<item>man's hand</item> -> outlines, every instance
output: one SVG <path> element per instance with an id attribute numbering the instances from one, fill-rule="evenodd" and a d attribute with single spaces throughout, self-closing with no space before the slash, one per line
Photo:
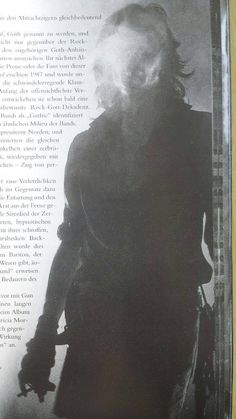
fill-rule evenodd
<path id="1" fill-rule="evenodd" d="M 22 396 L 26 397 L 29 392 L 34 391 L 38 396 L 40 402 L 44 402 L 44 397 L 48 391 L 55 391 L 56 387 L 54 383 L 50 382 L 47 378 L 49 372 L 41 370 L 39 376 L 32 371 L 32 375 L 30 377 L 29 370 L 27 373 L 26 371 L 22 369 L 18 374 L 19 384 L 21 391 L 22 392 L 18 394 L 18 398 Z"/>
<path id="2" fill-rule="evenodd" d="M 44 397 L 47 392 L 55 390 L 55 385 L 49 381 L 50 373 L 51 369 L 54 365 L 55 361 L 55 345 L 57 325 L 55 321 L 43 315 L 39 319 L 35 335 L 26 345 L 27 349 L 27 352 L 23 358 L 21 364 L 21 369 L 18 376 L 21 393 L 17 396 L 27 396 L 28 392 L 33 391 L 37 394 L 40 402 L 44 402 Z"/>

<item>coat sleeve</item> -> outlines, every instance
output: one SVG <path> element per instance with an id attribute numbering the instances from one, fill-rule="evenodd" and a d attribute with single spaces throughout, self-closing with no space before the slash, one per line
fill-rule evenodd
<path id="1" fill-rule="evenodd" d="M 86 155 L 86 148 L 87 132 L 77 135 L 71 145 L 68 154 L 67 163 L 66 163 L 64 179 L 64 189 L 66 201 L 63 216 L 63 223 L 59 225 L 57 233 L 60 240 L 70 242 L 74 242 L 79 241 L 85 224 L 85 219 L 84 212 L 82 207 L 80 185 L 82 176 L 81 174 L 84 170 Z"/>

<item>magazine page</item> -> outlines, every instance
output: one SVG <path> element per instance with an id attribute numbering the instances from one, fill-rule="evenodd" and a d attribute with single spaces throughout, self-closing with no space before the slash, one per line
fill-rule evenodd
<path id="1" fill-rule="evenodd" d="M 223 418 L 231 412 L 231 299 L 230 232 L 229 127 L 228 54 L 227 50 L 228 12 L 226 2 L 195 0 L 128 1 L 50 1 L 9 0 L 0 11 L 0 55 L 0 192 L 0 419 L 55 419 L 59 417 L 75 419 Z"/>
<path id="2" fill-rule="evenodd" d="M 89 5 L 85 2 L 28 2 L 9 1 L 1 10 L 1 161 L 0 165 L 1 175 L 1 254 L 0 331 L 0 371 L 1 377 L 0 418 L 12 418 L 53 417 L 52 410 L 54 393 L 49 393 L 44 404 L 40 404 L 36 396 L 30 393 L 27 399 L 16 397 L 21 392 L 18 382 L 21 361 L 26 350 L 26 343 L 32 337 L 43 306 L 51 262 L 59 245 L 57 229 L 62 222 L 65 199 L 63 187 L 64 169 L 69 147 L 76 134 L 87 129 L 97 111 L 93 101 L 93 88 L 89 79 L 89 52 L 94 48 L 96 36 L 101 26 L 102 4 L 94 2 Z M 52 381 L 58 382 L 63 360 L 65 355 L 65 346 L 57 351 L 57 365 L 54 369 Z M 65 325 L 62 318 L 62 330 Z"/>

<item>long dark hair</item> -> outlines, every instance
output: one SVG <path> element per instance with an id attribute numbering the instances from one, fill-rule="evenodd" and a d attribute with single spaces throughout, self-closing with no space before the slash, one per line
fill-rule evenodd
<path id="1" fill-rule="evenodd" d="M 163 64 L 162 81 L 163 89 L 177 99 L 184 100 L 185 94 L 185 87 L 182 80 L 190 77 L 193 73 L 185 73 L 185 62 L 178 53 L 177 50 L 180 44 L 175 38 L 168 24 L 168 20 L 167 15 L 163 7 L 156 4 L 150 4 L 146 6 L 142 6 L 137 4 L 131 4 L 117 11 L 108 18 L 105 23 L 98 40 L 98 44 L 110 36 L 116 33 L 120 25 L 125 25 L 132 29 L 145 33 L 144 21 L 144 17 L 151 16 L 156 23 L 152 28 L 147 28 L 147 30 L 158 31 L 158 27 L 165 27 L 165 45 L 163 45 L 165 49 L 165 63 Z"/>

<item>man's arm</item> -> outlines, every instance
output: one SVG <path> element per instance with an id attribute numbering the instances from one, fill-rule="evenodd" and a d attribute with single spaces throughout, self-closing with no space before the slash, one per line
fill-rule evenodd
<path id="1" fill-rule="evenodd" d="M 64 310 L 67 296 L 69 290 L 75 273 L 76 268 L 78 264 L 79 242 L 79 237 L 78 240 L 62 240 L 62 241 L 57 251 L 51 266 L 46 294 L 45 302 L 43 310 L 43 315 L 55 319 L 56 322 L 58 322 Z"/>
<path id="2" fill-rule="evenodd" d="M 53 261 L 50 272 L 43 311 L 43 313 L 39 318 L 34 337 L 26 344 L 27 352 L 22 361 L 21 366 L 22 368 L 19 374 L 19 382 L 22 394 L 26 396 L 28 391 L 32 389 L 38 396 L 40 401 L 43 401 L 45 395 L 49 390 L 53 390 L 55 386 L 49 382 L 50 371 L 54 364 L 55 356 L 55 347 L 58 323 L 65 306 L 68 292 L 74 277 L 79 259 L 79 251 L 81 246 L 83 230 L 84 226 L 83 211 L 81 211 L 80 198 L 77 171 L 78 166 L 74 150 L 72 146 L 69 152 L 65 175 L 65 193 L 67 198 L 71 198 L 72 208 L 66 205 L 64 212 L 64 222 L 58 227 L 58 237 L 62 240 Z M 26 386 L 30 386 L 28 390 Z"/>
<path id="3" fill-rule="evenodd" d="M 59 226 L 57 234 L 62 242 L 55 256 L 51 267 L 43 312 L 44 315 L 52 317 L 58 321 L 64 309 L 68 291 L 69 291 L 75 270 L 78 263 L 78 255 L 81 243 L 81 238 L 83 231 L 85 221 L 80 198 L 79 175 L 79 169 L 78 167 L 81 163 L 79 158 L 82 152 L 79 148 L 81 134 L 75 138 L 70 147 L 65 169 L 64 186 L 65 194 L 69 204 L 65 206 L 64 213 L 64 222 Z"/>
<path id="4" fill-rule="evenodd" d="M 35 392 L 38 396 L 40 401 L 44 401 L 44 396 L 47 392 L 55 389 L 54 384 L 49 382 L 50 371 L 54 364 L 55 354 L 55 347 L 57 332 L 58 322 L 64 309 L 68 292 L 70 288 L 76 269 L 78 262 L 78 255 L 81 239 L 78 233 L 77 228 L 67 221 L 62 224 L 59 228 L 59 236 L 62 240 L 52 263 L 46 294 L 45 302 L 42 315 L 40 316 L 34 337 L 27 344 L 27 352 L 22 361 L 22 368 L 19 374 L 19 382 L 22 394 L 26 396 L 28 391 L 27 386 Z"/>

